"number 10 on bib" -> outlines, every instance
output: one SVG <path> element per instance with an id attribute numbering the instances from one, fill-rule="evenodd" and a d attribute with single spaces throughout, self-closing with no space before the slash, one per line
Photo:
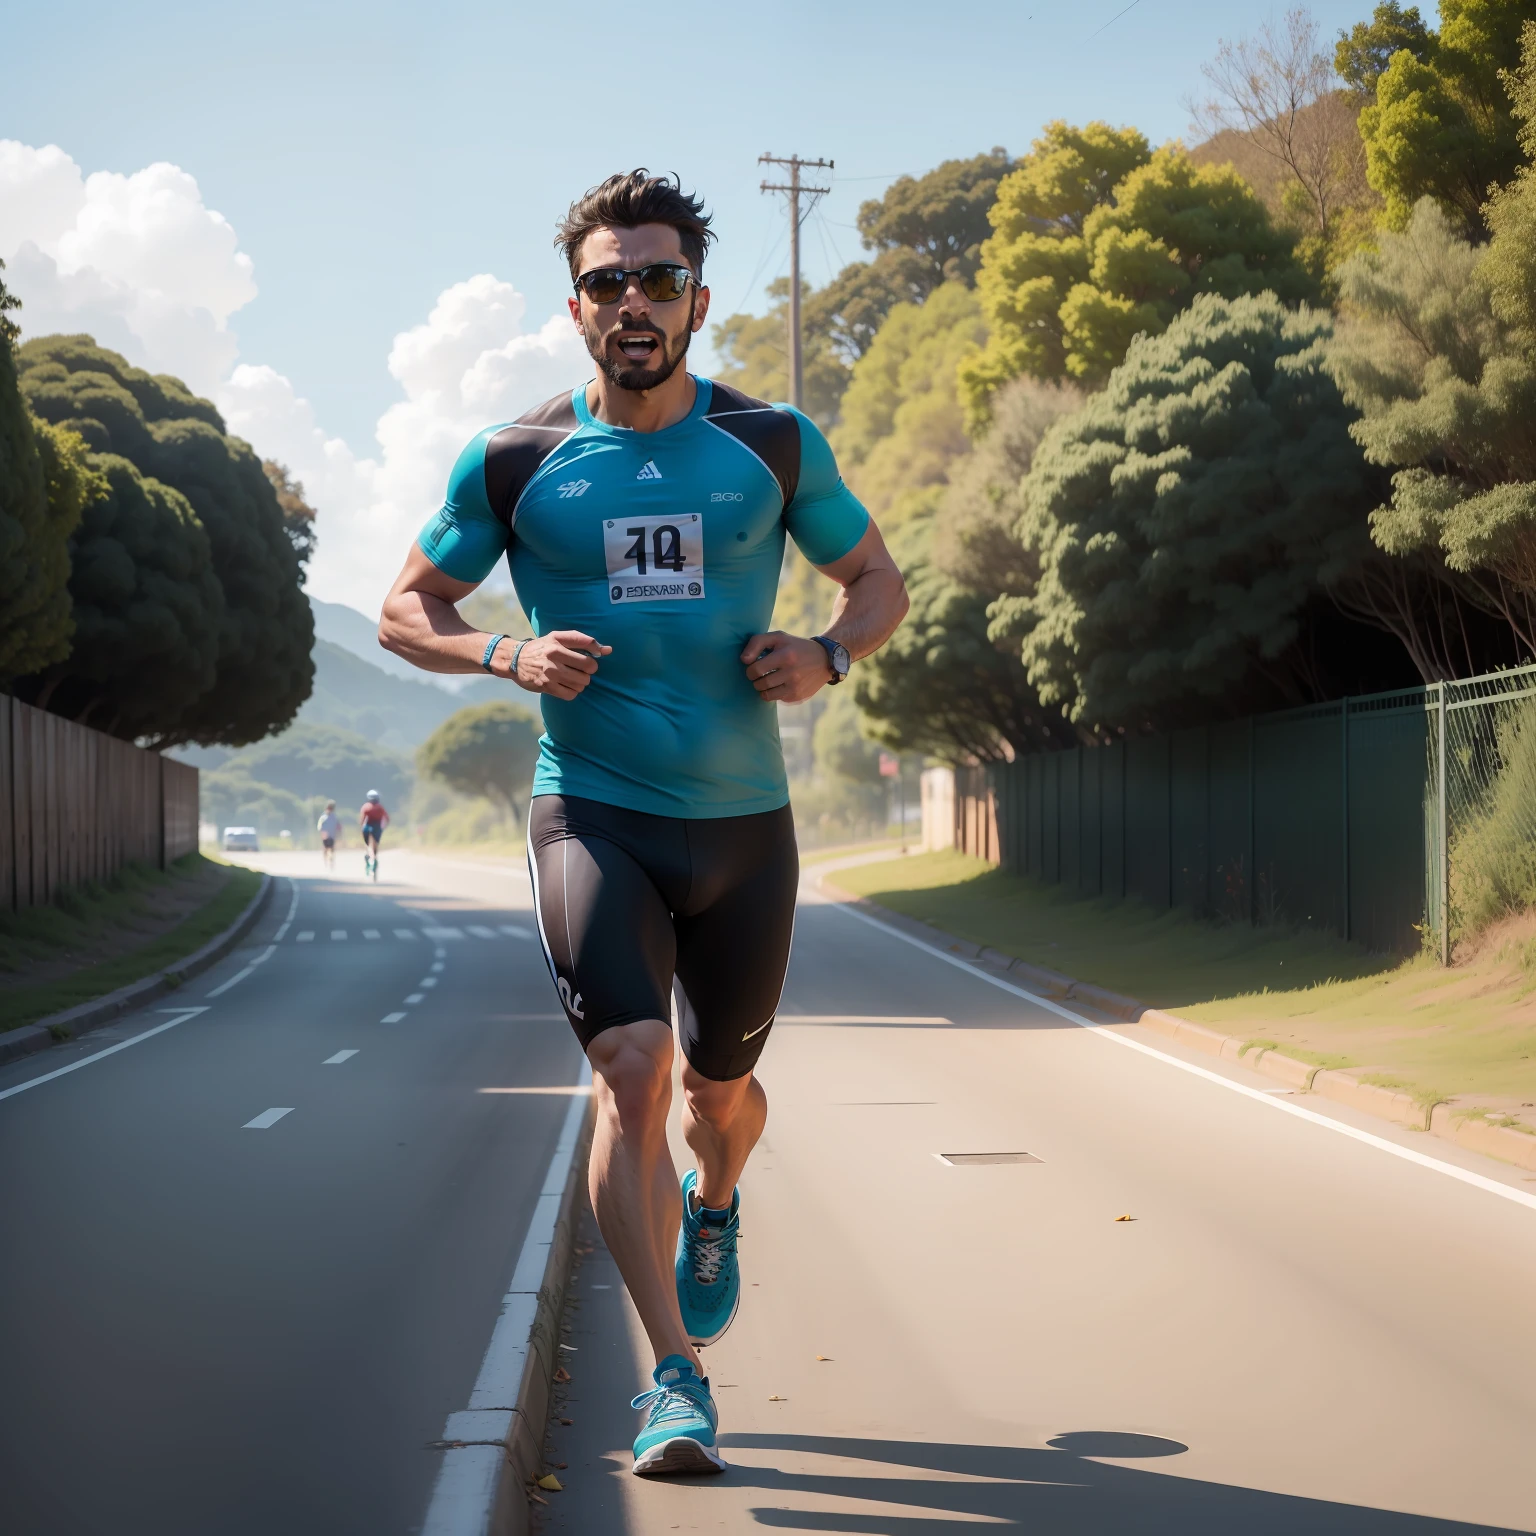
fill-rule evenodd
<path id="1" fill-rule="evenodd" d="M 703 530 L 701 515 L 691 514 L 610 518 L 602 524 L 610 603 L 641 601 L 702 599 L 704 595 Z"/>

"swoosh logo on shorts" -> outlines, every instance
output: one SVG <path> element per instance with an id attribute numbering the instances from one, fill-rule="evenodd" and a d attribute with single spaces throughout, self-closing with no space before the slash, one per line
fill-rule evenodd
<path id="1" fill-rule="evenodd" d="M 743 1042 L 752 1038 L 756 1035 L 767 1029 L 773 1022 L 773 1016 L 771 1016 L 764 1024 L 749 1032 L 742 1037 Z"/>

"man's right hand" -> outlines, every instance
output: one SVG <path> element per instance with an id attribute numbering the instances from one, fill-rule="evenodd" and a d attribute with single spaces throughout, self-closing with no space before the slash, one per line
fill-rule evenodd
<path id="1" fill-rule="evenodd" d="M 598 668 L 597 658 L 611 654 L 612 648 L 579 631 L 559 630 L 530 640 L 522 645 L 514 680 L 526 690 L 570 701 L 585 689 Z"/>

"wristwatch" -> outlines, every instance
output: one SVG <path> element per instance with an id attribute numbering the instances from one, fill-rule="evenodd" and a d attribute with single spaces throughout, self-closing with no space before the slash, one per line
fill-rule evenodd
<path id="1" fill-rule="evenodd" d="M 846 679 L 851 663 L 850 654 L 842 644 L 823 634 L 813 637 L 826 651 L 833 674 L 827 686 L 835 686 Z"/>

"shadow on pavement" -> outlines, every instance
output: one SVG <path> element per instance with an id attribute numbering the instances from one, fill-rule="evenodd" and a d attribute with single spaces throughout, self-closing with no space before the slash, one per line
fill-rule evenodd
<path id="1" fill-rule="evenodd" d="M 911 1514 L 754 1507 L 750 1513 L 757 1524 L 779 1529 L 891 1536 L 968 1536 L 979 1526 L 1028 1529 L 1037 1536 L 1118 1536 L 1130 1532 L 1220 1533 L 1224 1536 L 1291 1536 L 1304 1530 L 1310 1536 L 1440 1536 L 1505 1529 L 1273 1493 L 1105 1464 L 1085 1457 L 1168 1457 L 1186 1449 L 1178 1442 L 1149 1436 L 1087 1431 L 1061 1435 L 1041 1449 L 791 1435 L 725 1434 L 721 1446 L 815 1455 L 902 1467 L 903 1476 L 791 1474 L 735 1464 L 722 1481 L 779 1494 L 856 1500 L 911 1509 Z M 930 1479 L 911 1475 L 919 1467 L 943 1475 Z"/>

